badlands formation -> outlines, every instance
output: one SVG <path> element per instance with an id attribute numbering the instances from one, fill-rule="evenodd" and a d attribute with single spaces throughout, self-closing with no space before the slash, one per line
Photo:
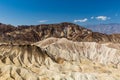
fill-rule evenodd
<path id="1" fill-rule="evenodd" d="M 1 33 L 2 34 L 0 38 L 1 43 L 0 44 L 0 80 L 120 80 L 120 35 L 118 34 L 112 34 L 110 35 L 94 32 L 85 28 L 76 25 L 65 23 L 61 23 L 63 24 L 48 25 L 40 27 L 20 27 L 16 28 L 12 26 L 10 28 L 10 26 L 6 28 L 4 27 L 0 27 L 0 30 L 4 32 Z M 46 26 L 50 26 L 51 27 L 46 27 Z"/>
<path id="2" fill-rule="evenodd" d="M 120 45 L 118 44 L 114 44 L 112 47 L 112 43 L 106 43 L 86 42 L 75 42 L 68 40 L 65 38 L 49 38 L 42 41 L 29 45 L 8 45 L 4 44 L 0 45 L 0 80 L 120 80 Z"/>

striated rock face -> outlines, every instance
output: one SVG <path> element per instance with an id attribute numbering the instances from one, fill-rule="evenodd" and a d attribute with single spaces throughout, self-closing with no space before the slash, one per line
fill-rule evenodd
<path id="1" fill-rule="evenodd" d="M 31 43 L 46 39 L 47 38 L 51 37 L 62 38 L 66 38 L 73 41 L 82 41 L 86 42 L 84 41 L 99 42 L 120 42 L 120 35 L 118 34 L 109 35 L 95 32 L 90 31 L 92 30 L 87 29 L 75 24 L 71 23 L 70 23 L 64 22 L 66 23 L 54 24 L 50 24 L 34 25 L 29 26 L 25 25 L 16 27 L 10 25 L 0 24 L 0 41 L 5 42 L 13 42 L 21 44 L 26 43 Z"/>

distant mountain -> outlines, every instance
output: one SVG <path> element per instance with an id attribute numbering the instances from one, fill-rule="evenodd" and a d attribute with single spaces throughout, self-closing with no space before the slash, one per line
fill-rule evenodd
<path id="1" fill-rule="evenodd" d="M 86 26 L 87 28 L 92 30 L 92 31 L 104 33 L 108 34 L 119 33 L 120 33 L 120 24 L 118 23 L 113 23 L 109 24 L 105 24 L 93 25 L 88 25 Z"/>

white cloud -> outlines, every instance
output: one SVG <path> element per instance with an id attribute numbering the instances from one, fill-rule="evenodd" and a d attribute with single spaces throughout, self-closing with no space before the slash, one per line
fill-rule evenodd
<path id="1" fill-rule="evenodd" d="M 74 22 L 85 22 L 89 20 L 86 18 L 78 20 L 74 20 Z"/>
<path id="2" fill-rule="evenodd" d="M 99 20 L 105 21 L 112 18 L 105 16 L 97 16 L 96 19 Z"/>
<path id="3" fill-rule="evenodd" d="M 92 16 L 91 19 L 94 19 L 94 16 Z"/>
<path id="4" fill-rule="evenodd" d="M 41 20 L 37 22 L 43 23 L 49 21 L 47 20 Z"/>

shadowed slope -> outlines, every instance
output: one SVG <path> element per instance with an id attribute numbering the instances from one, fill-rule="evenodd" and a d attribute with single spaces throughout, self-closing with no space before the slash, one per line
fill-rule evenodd
<path id="1" fill-rule="evenodd" d="M 9 64 L 13 64 L 23 66 L 29 66 L 31 64 L 38 64 L 36 65 L 40 64 L 38 65 L 42 64 L 42 63 L 45 59 L 47 56 L 47 54 L 38 47 L 29 45 L 15 45 L 11 46 L 5 45 L 1 45 L 0 48 L 0 59 L 2 63 Z"/>

